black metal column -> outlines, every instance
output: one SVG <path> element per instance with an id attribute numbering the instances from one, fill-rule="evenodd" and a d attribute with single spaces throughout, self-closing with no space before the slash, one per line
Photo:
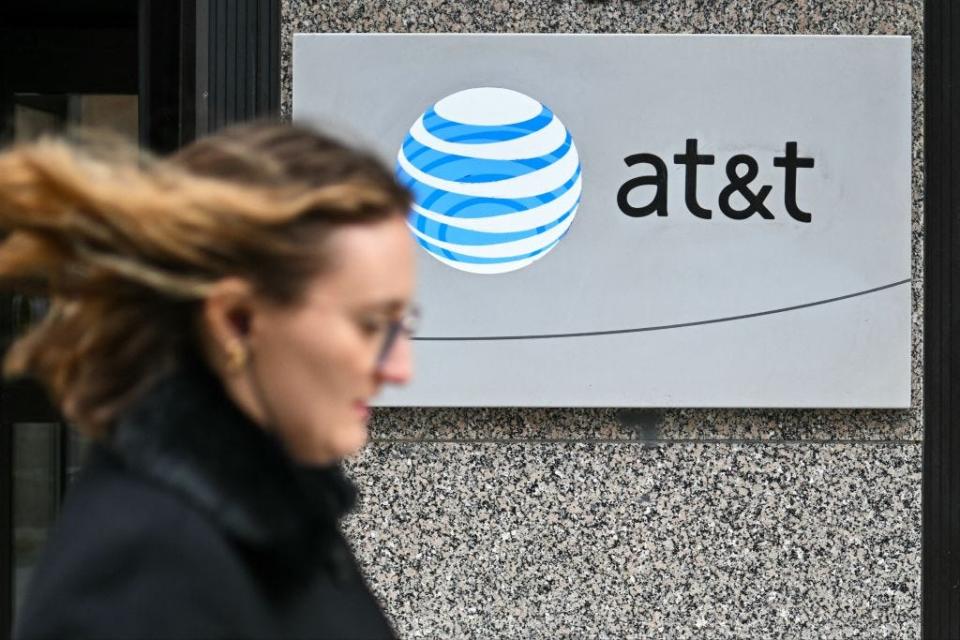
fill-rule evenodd
<path id="1" fill-rule="evenodd" d="M 925 428 L 923 462 L 923 511 L 922 626 L 924 638 L 960 638 L 960 468 L 960 365 L 960 274 L 960 162 L 954 159 L 960 148 L 960 6 L 953 0 L 925 0 L 925 13 L 925 236 L 924 401 Z"/>
<path id="2" fill-rule="evenodd" d="M 256 119 L 277 117 L 279 112 L 280 18 L 280 0 L 197 0 L 197 136 L 208 133 L 233 123 Z"/>
<path id="3" fill-rule="evenodd" d="M 185 7 L 190 14 L 190 7 L 177 0 L 140 0 L 138 14 L 139 105 L 140 137 L 141 146 L 162 154 L 173 151 L 192 137 L 192 131 L 184 137 L 183 122 L 192 120 L 192 113 L 182 113 L 184 80 L 181 71 L 181 61 L 186 62 L 189 67 L 192 52 L 185 49 L 182 42 L 182 14 Z"/>
<path id="4" fill-rule="evenodd" d="M 160 153 L 170 152 L 194 139 L 233 123 L 276 116 L 279 112 L 280 0 L 140 0 L 139 17 L 141 145 Z"/>

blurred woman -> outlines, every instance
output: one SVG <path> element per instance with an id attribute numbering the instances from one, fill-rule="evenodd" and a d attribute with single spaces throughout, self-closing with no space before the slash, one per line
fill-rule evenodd
<path id="1" fill-rule="evenodd" d="M 394 635 L 339 532 L 339 520 L 354 505 L 354 490 L 337 465 L 366 442 L 370 401 L 384 384 L 402 384 L 412 376 L 408 335 L 413 326 L 413 251 L 405 220 L 410 198 L 377 160 L 301 127 L 260 124 L 237 127 L 196 142 L 168 159 L 123 158 L 50 140 L 13 148 L 0 156 L 0 226 L 9 232 L 0 249 L 0 277 L 10 288 L 50 297 L 50 311 L 6 354 L 6 374 L 39 378 L 71 424 L 96 440 L 85 470 L 70 491 L 59 520 L 30 585 L 16 631 L 19 638 L 374 638 Z"/>

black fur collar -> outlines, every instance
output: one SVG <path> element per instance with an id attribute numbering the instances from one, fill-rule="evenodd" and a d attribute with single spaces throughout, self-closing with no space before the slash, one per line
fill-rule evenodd
<path id="1" fill-rule="evenodd" d="M 337 520 L 354 506 L 356 491 L 337 466 L 308 468 L 295 464 L 275 437 L 249 420 L 230 400 L 217 377 L 201 362 L 191 361 L 160 380 L 118 420 L 107 443 L 131 469 L 179 493 L 215 520 L 228 536 L 253 553 L 264 558 L 275 570 L 277 561 L 288 569 L 312 565 L 311 558 L 336 564 L 342 553 Z"/>

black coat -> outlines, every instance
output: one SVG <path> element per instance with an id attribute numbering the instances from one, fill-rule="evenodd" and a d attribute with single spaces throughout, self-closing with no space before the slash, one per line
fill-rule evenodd
<path id="1" fill-rule="evenodd" d="M 354 505 L 355 490 L 337 467 L 307 468 L 294 465 L 275 438 L 249 421 L 229 400 L 218 380 L 202 365 L 193 364 L 160 381 L 118 421 L 109 438 L 95 446 L 86 468 L 68 494 L 62 514 L 30 583 L 15 635 L 23 640 L 60 638 L 393 638 L 390 626 L 365 584 L 338 526 L 339 518 Z"/>

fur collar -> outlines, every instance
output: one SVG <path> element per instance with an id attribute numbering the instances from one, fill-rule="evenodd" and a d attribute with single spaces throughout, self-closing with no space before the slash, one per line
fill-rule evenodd
<path id="1" fill-rule="evenodd" d="M 337 466 L 311 468 L 295 465 L 277 438 L 252 422 L 230 400 L 217 377 L 203 364 L 193 360 L 163 378 L 118 419 L 107 443 L 132 470 L 175 491 L 211 517 L 229 537 L 276 569 L 277 562 L 289 569 L 315 564 L 310 558 L 338 565 L 343 552 L 337 521 L 354 506 L 356 491 Z"/>

